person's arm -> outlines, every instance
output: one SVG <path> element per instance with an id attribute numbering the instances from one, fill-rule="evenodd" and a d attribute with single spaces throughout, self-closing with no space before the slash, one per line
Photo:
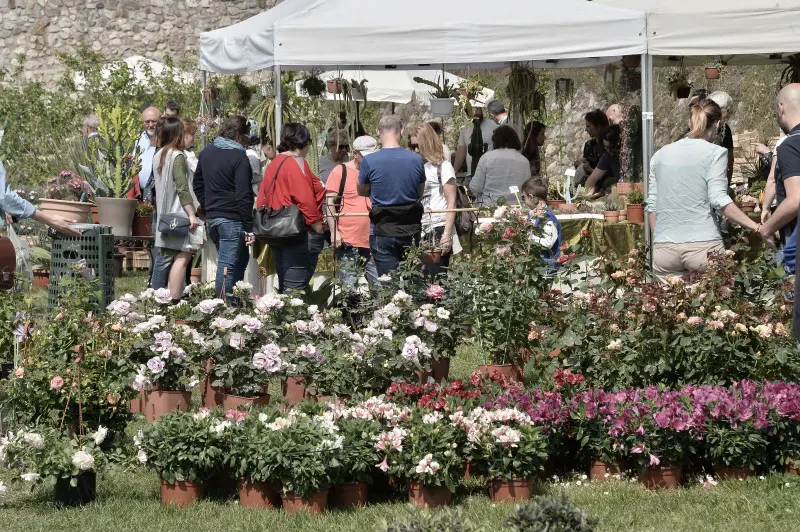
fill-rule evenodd
<path id="1" fill-rule="evenodd" d="M 543 228 L 543 233 L 541 236 L 531 233 L 530 240 L 536 244 L 546 249 L 552 248 L 558 240 L 558 230 L 555 224 L 551 221 L 547 221 Z"/>
<path id="2" fill-rule="evenodd" d="M 765 240 L 770 238 L 775 233 L 796 218 L 800 204 L 800 149 L 785 141 L 778 149 L 778 156 L 784 176 L 783 182 L 787 197 L 778 206 L 773 214 L 760 228 L 760 233 Z"/>
<path id="3" fill-rule="evenodd" d="M 470 191 L 479 199 L 482 194 L 485 186 L 486 178 L 486 168 L 489 157 L 483 156 L 478 162 L 475 173 L 470 181 L 469 186 Z"/>
<path id="4" fill-rule="evenodd" d="M 357 192 L 359 196 L 366 197 L 370 197 L 371 195 L 370 176 L 369 172 L 370 172 L 369 166 L 367 162 L 367 158 L 364 158 L 362 161 L 358 177 Z"/>
<path id="5" fill-rule="evenodd" d="M 203 209 L 205 204 L 205 193 L 202 158 L 202 152 L 198 158 L 198 163 L 194 173 L 192 187 L 201 210 Z"/>
<path id="6" fill-rule="evenodd" d="M 421 202 L 424 196 L 426 180 L 426 176 L 425 172 L 424 163 L 421 157 L 419 157 L 419 161 L 416 170 L 416 175 L 418 182 L 418 200 Z"/>
<path id="7" fill-rule="evenodd" d="M 304 216 L 307 225 L 311 227 L 314 232 L 322 232 L 322 213 L 316 198 L 313 180 L 318 180 L 318 178 L 312 174 L 306 162 L 306 172 L 304 175 L 304 179 L 300 178 L 292 180 L 289 189 L 289 194 L 292 201 L 298 208 Z M 294 166 L 292 170 L 300 172 Z M 282 171 L 288 170 L 285 166 Z"/>
<path id="8" fill-rule="evenodd" d="M 594 190 L 597 184 L 606 174 L 608 170 L 601 169 L 598 163 L 598 167 L 593 170 L 589 176 L 586 181 L 585 188 L 588 190 Z"/>
<path id="9" fill-rule="evenodd" d="M 763 195 L 763 200 L 761 218 L 762 224 L 767 222 L 771 215 L 771 207 L 776 195 L 775 173 L 777 162 L 777 156 L 773 156 L 769 175 L 765 187 Z"/>
<path id="10" fill-rule="evenodd" d="M 648 214 L 651 235 L 654 233 L 656 224 L 656 208 L 657 188 L 657 184 L 654 167 L 654 163 L 656 159 L 656 155 L 651 159 L 648 180 L 648 191 L 646 199 L 646 205 L 645 209 Z"/>
<path id="11" fill-rule="evenodd" d="M 726 218 L 747 229 L 755 231 L 759 225 L 738 208 L 728 194 L 727 167 L 727 150 L 721 150 L 715 157 L 706 176 L 707 190 L 710 205 L 719 210 L 724 214 Z"/>
<path id="12" fill-rule="evenodd" d="M 731 183 L 733 175 L 734 165 L 734 153 L 732 149 L 728 151 L 727 174 L 728 183 Z"/>
<path id="13" fill-rule="evenodd" d="M 252 170 L 246 155 L 242 154 L 234 168 L 234 175 L 235 199 L 241 222 L 245 233 L 251 233 L 253 224 L 253 208 L 254 200 L 251 182 L 252 176 Z"/>
<path id="14" fill-rule="evenodd" d="M 459 144 L 456 151 L 454 163 L 454 167 L 456 174 L 460 173 L 462 168 L 465 164 L 466 160 L 466 146 Z"/>
<path id="15" fill-rule="evenodd" d="M 457 213 L 453 211 L 456 208 L 457 186 L 455 178 L 452 178 L 443 185 L 443 192 L 447 203 L 447 207 L 449 211 L 446 215 L 445 225 L 443 234 L 440 243 L 443 252 L 446 253 L 452 250 L 452 243 L 455 221 Z"/>
<path id="16" fill-rule="evenodd" d="M 331 235 L 331 241 L 334 247 L 339 247 L 342 243 L 338 231 L 338 224 L 337 207 L 341 207 L 336 202 L 339 188 L 341 184 L 342 175 L 341 166 L 338 166 L 330 172 L 326 186 L 326 209 L 328 224 Z M 343 210 L 339 208 L 339 213 Z"/>
<path id="17" fill-rule="evenodd" d="M 178 154 L 174 160 L 172 170 L 172 177 L 178 198 L 181 205 L 189 218 L 190 226 L 191 232 L 199 226 L 199 222 L 195 215 L 194 202 L 189 189 L 188 172 L 188 166 L 184 154 Z"/>

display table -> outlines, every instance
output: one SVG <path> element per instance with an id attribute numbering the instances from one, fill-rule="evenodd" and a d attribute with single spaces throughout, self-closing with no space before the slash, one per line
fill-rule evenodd
<path id="1" fill-rule="evenodd" d="M 625 222 L 613 223 L 606 223 L 602 219 L 579 217 L 565 217 L 557 216 L 562 227 L 562 243 L 568 245 L 575 245 L 582 241 L 583 247 L 580 253 L 594 255 L 606 255 L 609 251 L 618 256 L 627 255 L 631 250 L 642 246 L 644 242 L 644 225 Z M 589 231 L 587 236 L 581 235 L 584 230 Z"/>

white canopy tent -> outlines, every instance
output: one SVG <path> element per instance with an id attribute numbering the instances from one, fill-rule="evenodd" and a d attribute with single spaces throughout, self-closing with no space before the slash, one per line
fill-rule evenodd
<path id="1" fill-rule="evenodd" d="M 429 105 L 432 87 L 414 81 L 415 77 L 426 79 L 439 83 L 442 76 L 441 70 L 333 70 L 321 73 L 320 78 L 324 81 L 340 78 L 347 80 L 366 81 L 367 93 L 367 102 L 384 102 L 402 104 L 407 104 L 415 100 L 423 105 Z M 495 91 L 485 88 L 476 99 L 475 106 L 483 106 L 494 98 Z M 466 80 L 454 74 L 445 71 L 445 78 L 450 85 L 459 86 Z M 295 89 L 298 95 L 304 97 L 308 96 L 302 88 L 303 80 L 297 80 Z M 341 96 L 325 93 L 326 100 L 341 100 Z"/>

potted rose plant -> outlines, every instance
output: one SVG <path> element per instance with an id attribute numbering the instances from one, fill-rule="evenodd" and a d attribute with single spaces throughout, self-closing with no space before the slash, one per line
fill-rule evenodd
<path id="1" fill-rule="evenodd" d="M 337 458 L 340 463 L 337 474 L 333 480 L 333 487 L 330 493 L 330 501 L 332 505 L 343 508 L 367 505 L 368 486 L 372 484 L 375 466 L 378 462 L 377 453 L 371 443 L 380 431 L 380 425 L 374 418 L 371 412 L 365 409 L 345 408 L 338 405 L 335 414 L 338 418 L 336 422 L 339 433 L 343 438 L 343 444 Z"/>
<path id="2" fill-rule="evenodd" d="M 271 460 L 275 456 L 270 449 L 273 445 L 272 438 L 275 434 L 271 424 L 278 416 L 278 409 L 268 408 L 261 412 L 252 411 L 243 417 L 235 436 L 231 441 L 230 452 L 226 463 L 234 472 L 238 480 L 240 505 L 244 507 L 263 508 L 274 508 L 280 506 L 279 487 L 274 484 L 275 479 L 274 470 L 278 463 Z M 257 446 L 250 442 L 260 442 Z"/>
<path id="3" fill-rule="evenodd" d="M 137 458 L 140 463 L 156 470 L 161 480 L 161 503 L 182 506 L 190 504 L 203 496 L 206 481 L 220 468 L 224 460 L 224 433 L 233 425 L 232 421 L 219 419 L 207 408 L 195 413 L 179 412 L 165 415 L 143 429 L 134 440 L 138 448 Z"/>
<path id="4" fill-rule="evenodd" d="M 37 485 L 50 477 L 56 480 L 54 496 L 58 506 L 78 506 L 90 503 L 95 499 L 96 489 L 96 472 L 101 471 L 106 462 L 104 454 L 99 447 L 106 438 L 107 429 L 102 426 L 87 437 L 75 435 L 70 437 L 53 428 L 41 427 L 22 428 L 18 431 L 9 432 L 7 437 L 3 438 L 1 447 L 3 456 L 11 468 L 23 472 L 13 479 Z"/>

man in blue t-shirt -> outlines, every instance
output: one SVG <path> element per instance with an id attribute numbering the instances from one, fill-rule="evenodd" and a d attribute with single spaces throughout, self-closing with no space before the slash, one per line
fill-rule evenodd
<path id="1" fill-rule="evenodd" d="M 421 203 L 426 179 L 423 160 L 420 156 L 401 147 L 402 123 L 398 115 L 390 115 L 382 118 L 379 123 L 379 133 L 382 149 L 365 157 L 361 163 L 357 188 L 359 195 L 370 197 L 372 205 L 370 216 L 372 227 L 370 238 L 371 251 L 379 277 L 396 270 L 410 247 L 419 241 L 423 208 Z"/>

